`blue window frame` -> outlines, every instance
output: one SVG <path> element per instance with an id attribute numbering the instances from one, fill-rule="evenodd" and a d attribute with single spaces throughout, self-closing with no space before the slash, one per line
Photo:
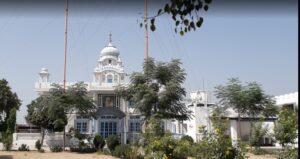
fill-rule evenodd
<path id="1" fill-rule="evenodd" d="M 141 130 L 140 122 L 134 121 L 136 122 L 130 122 L 130 132 L 140 132 Z"/>
<path id="2" fill-rule="evenodd" d="M 110 122 L 101 122 L 100 125 L 100 134 L 103 138 L 107 138 L 109 135 L 113 135 L 117 134 L 117 122 L 112 122 L 108 121 Z"/>
<path id="3" fill-rule="evenodd" d="M 107 83 L 112 83 L 113 81 L 113 76 L 112 75 L 108 75 L 107 78 Z"/>
<path id="4" fill-rule="evenodd" d="M 77 132 L 78 131 L 81 133 L 86 133 L 87 131 L 87 122 L 77 122 L 76 125 Z"/>

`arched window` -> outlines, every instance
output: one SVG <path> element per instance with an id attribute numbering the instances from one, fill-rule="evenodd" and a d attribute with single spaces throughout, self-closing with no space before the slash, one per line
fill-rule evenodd
<path id="1" fill-rule="evenodd" d="M 107 83 L 112 83 L 113 81 L 113 76 L 111 75 L 107 75 Z"/>

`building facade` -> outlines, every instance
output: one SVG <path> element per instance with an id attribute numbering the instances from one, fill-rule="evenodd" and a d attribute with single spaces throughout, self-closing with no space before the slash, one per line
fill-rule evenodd
<path id="1" fill-rule="evenodd" d="M 91 82 L 85 82 L 88 93 L 93 99 L 94 103 L 98 109 L 96 113 L 97 118 L 94 119 L 88 118 L 74 114 L 70 114 L 68 120 L 68 124 L 66 127 L 66 131 L 73 127 L 84 134 L 99 134 L 105 138 L 110 135 L 114 134 L 120 136 L 122 144 L 136 139 L 141 130 L 141 116 L 137 113 L 134 112 L 133 103 L 126 101 L 116 94 L 116 87 L 120 85 L 125 87 L 126 83 L 126 75 L 119 51 L 112 43 L 111 37 L 108 45 L 102 49 L 96 66 L 93 72 L 93 78 Z M 50 75 L 47 69 L 42 68 L 39 74 L 39 80 L 35 84 L 35 90 L 39 95 L 48 92 L 51 87 L 52 83 L 49 79 Z M 70 86 L 75 83 L 66 82 L 66 86 Z"/>

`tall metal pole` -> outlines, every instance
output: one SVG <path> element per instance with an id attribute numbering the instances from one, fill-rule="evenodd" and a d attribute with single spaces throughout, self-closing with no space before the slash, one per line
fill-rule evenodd
<path id="1" fill-rule="evenodd" d="M 145 0 L 145 11 L 144 16 L 145 20 L 144 18 L 145 26 L 145 59 L 147 60 L 149 55 L 148 52 L 149 51 L 148 44 L 149 40 L 148 29 L 148 18 L 147 20 L 148 16 L 148 9 L 147 11 L 148 7 L 147 0 Z"/>
<path id="2" fill-rule="evenodd" d="M 66 79 L 67 63 L 67 49 L 68 39 L 67 35 L 68 23 L 68 0 L 66 0 L 65 9 L 65 35 L 64 39 L 65 37 L 64 52 L 64 72 L 63 87 L 63 88 L 65 92 L 66 84 Z"/>
<path id="3" fill-rule="evenodd" d="M 68 40 L 67 34 L 68 26 L 68 0 L 66 0 L 65 7 L 65 38 L 64 53 L 64 73 L 63 88 L 64 92 L 66 88 L 66 78 L 67 64 L 66 66 L 67 62 L 67 46 L 68 42 L 67 44 Z M 65 128 L 64 126 L 63 135 L 63 150 L 65 150 Z"/>

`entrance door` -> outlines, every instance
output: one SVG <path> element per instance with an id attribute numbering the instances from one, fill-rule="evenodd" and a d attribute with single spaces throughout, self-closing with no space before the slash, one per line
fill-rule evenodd
<path id="1" fill-rule="evenodd" d="M 117 133 L 117 122 L 113 121 L 102 121 L 104 122 L 100 122 L 100 134 L 103 138 L 107 138 L 110 135 L 114 135 L 112 134 L 116 135 Z"/>

